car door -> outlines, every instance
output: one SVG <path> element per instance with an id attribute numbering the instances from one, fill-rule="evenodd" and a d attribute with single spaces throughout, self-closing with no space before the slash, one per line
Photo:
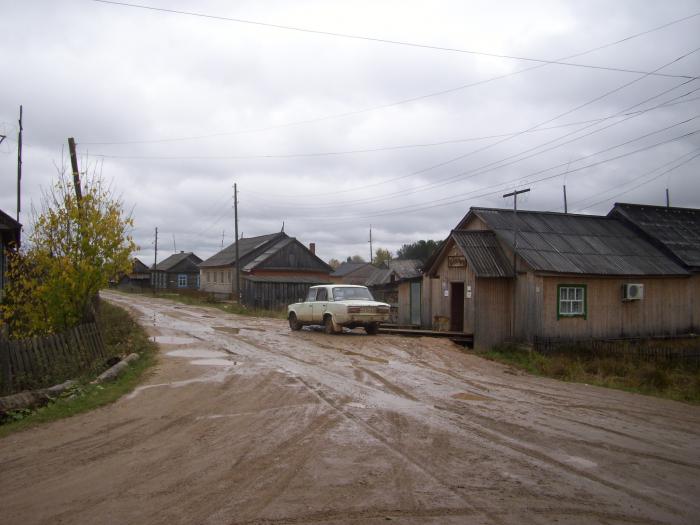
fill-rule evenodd
<path id="1" fill-rule="evenodd" d="M 319 288 L 317 292 L 316 300 L 312 304 L 312 322 L 316 323 L 321 324 L 323 320 L 323 315 L 327 309 L 328 297 L 328 292 L 327 288 Z"/>
<path id="2" fill-rule="evenodd" d="M 297 314 L 298 319 L 303 322 L 312 322 L 312 307 L 313 303 L 316 299 L 317 289 L 315 288 L 310 288 L 306 300 L 302 303 L 301 303 L 298 309 Z"/>

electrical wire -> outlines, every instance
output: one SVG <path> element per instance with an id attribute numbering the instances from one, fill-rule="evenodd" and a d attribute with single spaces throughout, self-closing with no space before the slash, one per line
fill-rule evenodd
<path id="1" fill-rule="evenodd" d="M 547 62 L 537 64 L 537 65 L 451 88 L 366 108 L 280 124 L 263 127 L 233 131 L 212 133 L 208 134 L 158 139 L 121 141 L 80 141 L 79 143 L 85 145 L 119 145 L 164 143 L 206 139 L 227 136 L 255 133 L 314 123 L 353 116 L 414 102 L 433 97 L 441 96 L 506 78 L 546 66 L 551 64 Z M 564 57 L 560 60 L 566 60 L 582 56 L 611 47 L 682 22 L 698 16 L 699 12 L 623 38 L 585 51 Z M 111 3 L 104 0 L 90 0 L 96 2 Z M 131 6 L 116 2 L 110 2 L 119 5 Z M 559 61 L 549 61 L 554 63 Z"/>
<path id="2" fill-rule="evenodd" d="M 668 174 L 700 157 L 700 149 L 696 149 L 658 167 L 623 184 L 605 190 L 578 202 L 578 204 L 584 202 L 628 185 L 633 182 L 636 182 L 669 165 L 677 162 L 684 157 L 691 156 L 676 165 L 665 170 L 649 179 L 630 188 L 622 192 L 610 195 L 603 199 L 583 207 L 579 207 L 574 210 L 580 212 L 591 208 L 615 198 L 628 193 L 646 185 L 658 179 L 664 175 Z"/>
<path id="3" fill-rule="evenodd" d="M 318 152 L 275 154 L 224 155 L 117 155 L 91 152 L 93 156 L 109 159 L 140 160 L 171 160 L 175 161 L 192 160 L 200 161 L 205 160 L 253 160 L 311 158 L 363 154 L 410 149 L 428 148 L 509 137 L 516 135 L 521 132 L 504 133 L 423 143 L 404 144 L 389 146 L 380 146 L 372 148 Z M 586 124 L 597 124 L 612 119 L 632 115 L 641 114 L 645 112 L 640 110 L 635 112 L 610 115 L 603 117 L 543 127 L 534 130 L 526 131 L 526 133 L 535 133 Z M 700 100 L 700 96 L 678 102 L 670 102 L 656 107 L 664 108 Z M 357 188 L 349 191 L 359 191 Z"/>
<path id="4" fill-rule="evenodd" d="M 108 0 L 89 0 L 97 3 L 110 4 L 125 7 L 212 19 L 223 21 L 305 33 L 386 44 L 412 47 L 417 48 L 458 53 L 504 59 L 532 62 L 549 65 L 553 64 L 567 66 L 637 74 L 644 74 L 644 71 L 623 68 L 566 62 L 559 60 L 549 60 L 522 56 L 510 55 L 418 43 L 344 33 L 310 29 L 284 25 L 268 23 L 258 21 L 193 12 Z M 697 12 L 649 31 L 657 30 L 699 16 L 700 12 Z M 684 75 L 661 74 L 652 72 L 648 74 L 672 78 L 692 78 Z M 629 40 L 634 37 L 627 37 L 621 41 Z"/>

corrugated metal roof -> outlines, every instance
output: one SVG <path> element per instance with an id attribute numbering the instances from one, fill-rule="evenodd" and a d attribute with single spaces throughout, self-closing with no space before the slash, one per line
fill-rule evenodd
<path id="1" fill-rule="evenodd" d="M 329 284 L 329 281 L 326 281 L 317 277 L 299 276 L 264 276 L 248 275 L 243 277 L 244 280 L 262 283 L 283 283 L 306 284 Z"/>
<path id="2" fill-rule="evenodd" d="M 475 273 L 477 277 L 512 277 L 513 273 L 512 265 L 507 259 L 499 245 L 495 234 L 490 231 L 453 231 L 451 235 L 457 245 L 467 260 L 469 266 Z"/>
<path id="3" fill-rule="evenodd" d="M 517 253 L 536 271 L 577 274 L 604 275 L 687 275 L 687 271 L 619 220 L 611 217 L 528 211 L 517 211 L 518 232 Z M 471 212 L 481 219 L 494 232 L 501 243 L 512 250 L 515 219 L 513 210 L 483 208 L 472 208 Z"/>
<path id="4" fill-rule="evenodd" d="M 250 254 L 263 247 L 268 243 L 272 242 L 279 238 L 288 238 L 284 232 L 277 233 L 241 239 L 238 241 L 239 247 L 239 256 L 242 262 L 245 262 L 245 258 Z M 207 267 L 227 266 L 232 265 L 236 262 L 236 242 L 230 245 L 200 264 L 200 268 Z"/>
<path id="5" fill-rule="evenodd" d="M 661 248 L 669 253 L 685 266 L 694 270 L 700 270 L 700 209 L 639 205 L 623 203 L 616 203 L 609 216 L 628 222 L 635 227 Z"/>

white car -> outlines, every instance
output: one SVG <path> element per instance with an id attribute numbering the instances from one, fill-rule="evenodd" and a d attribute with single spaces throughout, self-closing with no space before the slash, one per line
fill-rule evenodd
<path id="1" fill-rule="evenodd" d="M 368 334 L 373 335 L 377 333 L 380 323 L 388 321 L 390 314 L 390 304 L 375 301 L 370 291 L 365 286 L 334 284 L 332 285 L 320 285 L 311 287 L 304 302 L 295 303 L 288 306 L 288 319 L 291 330 L 299 330 L 305 325 L 322 325 L 326 333 L 331 334 L 341 332 L 343 327 L 352 328 L 363 327 Z"/>

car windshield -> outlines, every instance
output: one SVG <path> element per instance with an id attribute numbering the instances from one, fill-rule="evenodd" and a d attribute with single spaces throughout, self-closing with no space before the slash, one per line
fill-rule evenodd
<path id="1" fill-rule="evenodd" d="M 374 299 L 369 290 L 363 287 L 337 287 L 333 289 L 333 297 L 335 301 L 348 300 L 374 300 Z"/>

